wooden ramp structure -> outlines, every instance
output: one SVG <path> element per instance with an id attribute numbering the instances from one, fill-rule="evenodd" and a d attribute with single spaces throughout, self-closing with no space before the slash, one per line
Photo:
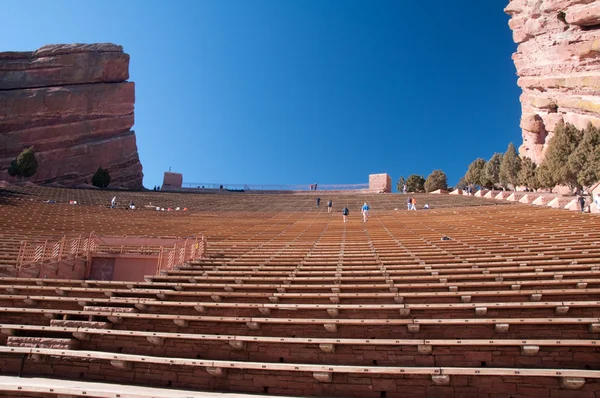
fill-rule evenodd
<path id="1" fill-rule="evenodd" d="M 109 395 L 116 384 L 132 387 L 271 396 L 360 397 L 572 397 L 597 398 L 600 384 L 600 220 L 594 215 L 461 195 L 416 195 L 418 208 L 430 203 L 431 210 L 406 211 L 406 195 L 322 194 L 320 207 L 316 207 L 316 194 L 208 195 L 165 193 L 131 193 L 142 208 L 146 201 L 190 209 L 186 211 L 128 211 L 101 207 L 110 192 L 24 188 L 12 191 L 0 208 L 0 225 L 13 231 L 0 239 L 11 254 L 14 237 L 57 232 L 86 232 L 181 236 L 198 231 L 208 238 L 204 257 L 151 276 L 142 282 L 0 277 L 0 374 L 0 396 L 46 396 L 59 395 L 43 389 L 14 391 L 31 377 L 56 381 L 62 395 L 79 396 L 84 388 Z M 27 199 L 51 196 L 79 199 L 81 205 L 49 204 Z M 367 201 L 372 209 L 368 222 L 363 222 L 358 208 Z M 349 222 L 343 223 L 339 210 L 347 204 L 351 211 Z M 331 197 L 335 210 L 329 214 L 325 205 Z"/>

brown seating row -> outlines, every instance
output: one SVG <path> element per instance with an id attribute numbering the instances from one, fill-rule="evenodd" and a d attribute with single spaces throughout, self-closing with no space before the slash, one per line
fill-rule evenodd
<path id="1" fill-rule="evenodd" d="M 169 358 L 100 352 L 35 348 L 19 347 L 0 347 L 0 353 L 11 354 L 22 354 L 40 357 L 46 356 L 63 357 L 70 359 L 80 359 L 84 360 L 97 359 L 108 361 L 118 369 L 128 369 L 132 363 L 159 364 L 173 366 L 183 366 L 202 367 L 213 377 L 225 377 L 225 371 L 240 370 L 258 370 L 266 371 L 273 370 L 311 373 L 316 380 L 322 382 L 331 382 L 334 374 L 341 373 L 377 375 L 393 375 L 397 376 L 412 375 L 430 375 L 435 384 L 446 385 L 450 383 L 450 377 L 462 375 L 479 376 L 499 376 L 546 377 L 550 376 L 562 378 L 564 383 L 575 383 L 579 388 L 585 383 L 585 379 L 600 379 L 600 371 L 586 370 L 554 369 L 539 369 L 475 368 L 445 367 L 369 367 L 363 366 L 359 367 L 331 365 L 303 364 L 290 364 L 286 363 L 278 364 L 232 361 L 224 361 L 178 358 Z"/>
<path id="2" fill-rule="evenodd" d="M 130 386 L 126 386 L 118 384 L 62 380 L 43 378 L 24 378 L 13 376 L 0 375 L 0 397 L 6 397 L 10 398 L 21 397 L 37 397 L 42 396 L 63 397 L 77 397 L 82 396 L 100 398 L 209 398 L 215 394 L 189 390 L 183 390 Z M 238 395 L 238 398 L 252 398 L 250 395 Z"/>
<path id="3" fill-rule="evenodd" d="M 67 316 L 75 316 L 113 318 L 113 323 L 120 323 L 125 319 L 148 319 L 166 321 L 172 321 L 177 325 L 183 327 L 189 326 L 189 322 L 236 323 L 246 324 L 250 330 L 259 330 L 261 324 L 310 325 L 322 325 L 327 332 L 335 333 L 338 325 L 369 326 L 373 325 L 396 326 L 406 326 L 409 333 L 419 332 L 421 326 L 434 325 L 495 325 L 497 332 L 503 332 L 509 328 L 504 325 L 523 325 L 528 324 L 539 325 L 543 324 L 564 325 L 586 325 L 591 333 L 598 333 L 600 326 L 600 321 L 599 317 L 577 318 L 558 317 L 548 318 L 501 318 L 491 319 L 481 318 L 459 319 L 452 318 L 446 319 L 412 319 L 408 318 L 388 319 L 378 319 L 326 318 L 320 319 L 259 317 L 237 317 L 194 315 L 178 315 L 116 311 L 72 310 L 33 308 L 0 307 L 0 313 L 25 314 L 40 314 L 51 319 Z"/>

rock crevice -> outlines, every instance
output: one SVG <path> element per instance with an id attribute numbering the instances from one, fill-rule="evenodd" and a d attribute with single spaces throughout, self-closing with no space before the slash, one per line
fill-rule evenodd
<path id="1" fill-rule="evenodd" d="M 31 181 L 43 183 L 54 182 L 72 186 L 90 182 L 91 178 L 98 167 L 107 168 L 112 176 L 111 185 L 135 189 L 142 187 L 142 167 L 139 161 L 135 134 L 132 130 L 134 123 L 135 85 L 129 81 L 129 55 L 124 53 L 121 46 L 108 43 L 88 44 L 47 45 L 33 52 L 0 52 L 0 180 L 9 179 L 7 171 L 9 163 L 24 148 L 33 146 L 38 158 L 39 166 L 38 171 Z"/>

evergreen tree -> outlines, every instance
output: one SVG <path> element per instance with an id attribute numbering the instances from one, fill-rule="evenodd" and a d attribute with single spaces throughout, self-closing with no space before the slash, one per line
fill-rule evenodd
<path id="1" fill-rule="evenodd" d="M 403 190 L 403 188 L 406 183 L 406 181 L 404 177 L 402 176 L 401 175 L 397 183 L 397 188 L 398 192 L 402 192 Z"/>
<path id="2" fill-rule="evenodd" d="M 574 170 L 569 164 L 568 158 L 576 149 L 582 138 L 583 133 L 571 124 L 560 123 L 556 127 L 553 135 L 548 144 L 543 161 L 539 168 L 540 178 L 540 182 L 544 187 L 551 188 L 557 185 L 568 185 L 571 189 L 576 187 L 580 188 L 577 178 L 578 170 Z"/>
<path id="3" fill-rule="evenodd" d="M 518 174 L 518 185 L 522 185 L 528 188 L 532 188 L 537 190 L 539 188 L 539 184 L 536 173 L 537 169 L 537 165 L 528 157 L 524 157 L 521 162 L 521 167 Z"/>
<path id="4" fill-rule="evenodd" d="M 473 161 L 469 166 L 467 172 L 463 178 L 466 183 L 470 185 L 483 186 L 482 176 L 484 178 L 485 168 L 486 161 L 482 158 L 478 158 Z"/>
<path id="5" fill-rule="evenodd" d="M 447 177 L 445 173 L 441 170 L 434 170 L 427 178 L 424 184 L 425 192 L 431 192 L 439 189 L 446 190 L 448 189 L 447 182 Z"/>
<path id="6" fill-rule="evenodd" d="M 25 149 L 18 155 L 16 159 L 11 162 L 8 171 L 9 175 L 18 177 L 19 179 L 28 178 L 32 176 L 36 173 L 38 167 L 38 163 L 34 152 L 32 147 Z"/>
<path id="7" fill-rule="evenodd" d="M 590 122 L 583 132 L 583 138 L 575 150 L 571 154 L 568 159 L 569 168 L 576 174 L 577 182 L 580 186 L 590 186 L 600 180 L 600 129 L 595 127 Z"/>
<path id="8" fill-rule="evenodd" d="M 484 174 L 486 179 L 482 179 L 483 185 L 492 189 L 501 182 L 499 178 L 500 172 L 500 167 L 502 160 L 502 153 L 495 153 L 485 165 L 485 170 Z"/>
<path id="9" fill-rule="evenodd" d="M 514 190 L 519 183 L 519 179 L 518 175 L 521 168 L 521 159 L 518 155 L 515 147 L 511 141 L 508 146 L 508 147 L 502 158 L 500 166 L 499 179 L 500 184 L 505 188 L 512 184 Z"/>
<path id="10" fill-rule="evenodd" d="M 556 180 L 555 175 L 551 170 L 547 163 L 544 160 L 536 169 L 535 173 L 536 175 L 536 180 L 540 188 L 550 189 L 550 193 L 553 189 L 558 183 L 557 178 Z"/>
<path id="11" fill-rule="evenodd" d="M 425 180 L 423 176 L 413 174 L 408 177 L 406 181 L 407 189 L 408 192 L 421 192 L 424 190 L 424 186 Z"/>

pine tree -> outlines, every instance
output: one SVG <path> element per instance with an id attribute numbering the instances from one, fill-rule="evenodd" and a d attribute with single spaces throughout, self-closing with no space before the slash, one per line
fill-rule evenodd
<path id="1" fill-rule="evenodd" d="M 484 186 L 488 187 L 493 188 L 500 183 L 499 175 L 500 173 L 500 167 L 502 159 L 502 153 L 495 153 L 485 165 L 485 180 L 482 181 Z"/>
<path id="2" fill-rule="evenodd" d="M 567 124 L 559 123 L 555 129 L 553 135 L 548 144 L 544 159 L 539 168 L 540 178 L 540 182 L 544 187 L 551 188 L 557 185 L 568 185 L 571 189 L 577 187 L 581 187 L 577 180 L 578 171 L 571 168 L 568 161 L 569 157 L 576 149 L 582 138 L 582 131 L 571 124 Z"/>
<path id="3" fill-rule="evenodd" d="M 425 180 L 423 176 L 413 174 L 408 177 L 406 181 L 407 189 L 408 192 L 419 192 L 424 190 L 424 186 Z"/>
<path id="4" fill-rule="evenodd" d="M 595 127 L 590 123 L 583 132 L 583 138 L 573 153 L 572 152 L 568 159 L 569 168 L 575 172 L 578 184 L 583 187 L 592 185 L 600 180 L 600 129 Z"/>
<path id="5" fill-rule="evenodd" d="M 403 190 L 403 188 L 406 183 L 406 181 L 404 177 L 402 176 L 401 175 L 397 183 L 397 188 L 398 192 L 402 192 Z"/>
<path id="6" fill-rule="evenodd" d="M 448 189 L 447 182 L 447 177 L 445 173 L 441 170 L 434 170 L 427 178 L 424 184 L 425 192 L 431 192 L 439 189 L 446 190 Z"/>
<path id="7" fill-rule="evenodd" d="M 466 183 L 470 185 L 483 186 L 482 176 L 484 178 L 485 168 L 486 161 L 482 158 L 477 158 L 470 164 L 466 173 L 463 178 Z"/>
<path id="8" fill-rule="evenodd" d="M 536 177 L 536 181 L 538 182 L 539 188 L 543 188 L 550 189 L 551 193 L 553 189 L 558 183 L 555 175 L 552 171 L 547 163 L 543 161 L 536 169 L 535 173 Z"/>
<path id="9" fill-rule="evenodd" d="M 499 179 L 500 184 L 505 188 L 508 188 L 509 184 L 513 186 L 513 190 L 519 183 L 518 175 L 521 168 L 521 160 L 516 151 L 514 144 L 511 142 L 508 146 L 507 150 L 502 157 L 500 166 Z"/>
<path id="10" fill-rule="evenodd" d="M 528 157 L 524 157 L 521 162 L 521 167 L 518 174 L 518 185 L 524 186 L 528 188 L 532 188 L 537 190 L 539 188 L 539 184 L 536 173 L 537 165 Z"/>

